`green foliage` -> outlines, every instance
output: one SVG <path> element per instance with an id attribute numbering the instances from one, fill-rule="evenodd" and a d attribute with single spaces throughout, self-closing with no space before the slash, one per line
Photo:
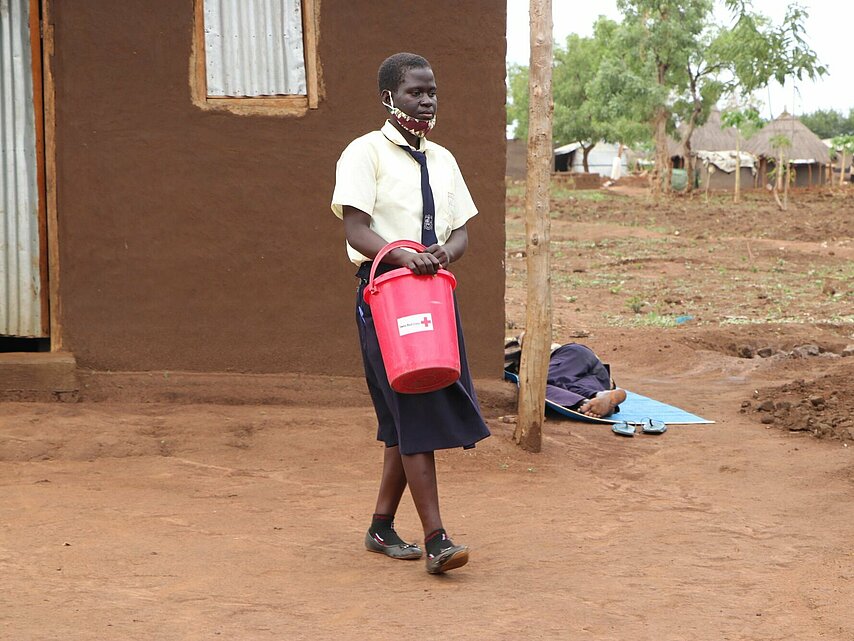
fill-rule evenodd
<path id="1" fill-rule="evenodd" d="M 848 134 L 846 135 L 840 135 L 833 138 L 831 142 L 834 148 L 840 150 L 849 155 L 854 154 L 854 134 Z"/>
<path id="2" fill-rule="evenodd" d="M 816 79 L 828 73 L 826 67 L 820 63 L 815 53 L 809 46 L 805 38 L 804 24 L 809 14 L 805 8 L 796 4 L 790 5 L 781 24 L 775 25 L 764 15 L 751 11 L 749 2 L 745 0 L 726 0 L 726 4 L 735 15 L 736 21 L 732 28 L 722 32 L 716 45 L 716 56 L 728 62 L 727 66 L 733 77 L 729 84 L 731 92 L 748 96 L 755 90 L 765 88 L 772 79 L 783 85 L 789 77 Z"/>
<path id="3" fill-rule="evenodd" d="M 850 134 L 854 134 L 854 109 L 852 107 L 847 118 L 840 112 L 832 109 L 824 110 L 820 109 L 810 114 L 804 114 L 799 117 L 802 123 L 815 133 L 818 137 L 823 139 L 832 138 L 839 135 Z"/>
<path id="4" fill-rule="evenodd" d="M 643 104 L 648 101 L 649 88 L 646 79 L 626 69 L 627 62 L 636 57 L 626 47 L 631 46 L 621 32 L 623 27 L 613 21 L 601 16 L 594 26 L 594 36 L 582 37 L 571 33 L 564 47 L 555 46 L 553 77 L 552 81 L 554 105 L 553 120 L 553 142 L 555 146 L 579 141 L 588 148 L 600 140 L 631 145 L 648 139 L 647 114 L 643 112 Z M 516 123 L 516 138 L 527 137 L 528 113 L 528 70 L 526 66 L 512 65 L 508 69 L 508 95 L 507 118 L 508 124 Z"/>
<path id="5" fill-rule="evenodd" d="M 601 124 L 601 138 L 609 142 L 620 142 L 633 147 L 648 145 L 651 138 L 651 129 L 649 125 L 657 105 L 664 101 L 665 91 L 654 81 L 653 66 L 648 57 L 638 56 L 639 36 L 638 29 L 625 23 L 619 24 L 600 18 L 595 27 L 596 38 L 606 49 L 596 74 L 588 87 L 588 95 L 595 106 L 595 116 Z"/>
<path id="6" fill-rule="evenodd" d="M 770 138 L 769 142 L 772 148 L 780 152 L 786 150 L 792 146 L 792 142 L 790 138 L 784 134 L 778 134 Z"/>
<path id="7" fill-rule="evenodd" d="M 749 138 L 763 126 L 764 122 L 758 111 L 755 107 L 750 106 L 740 109 L 729 109 L 721 113 L 721 119 L 724 126 L 737 129 L 743 140 Z"/>
<path id="8" fill-rule="evenodd" d="M 591 38 L 570 35 L 564 47 L 555 48 L 553 81 L 554 103 L 553 133 L 555 145 L 576 142 L 588 145 L 602 140 L 636 146 L 649 142 L 657 126 L 658 145 L 664 144 L 663 126 L 672 131 L 679 120 L 700 126 L 719 99 L 728 94 L 741 102 L 773 80 L 783 83 L 790 77 L 817 79 L 827 72 L 805 40 L 804 25 L 808 11 L 796 4 L 790 5 L 782 22 L 775 25 L 766 17 L 752 10 L 750 0 L 724 0 L 734 19 L 729 29 L 714 23 L 714 0 L 616 0 L 624 19 L 619 23 L 600 16 Z M 528 69 L 512 64 L 508 70 L 507 124 L 516 123 L 516 137 L 527 138 L 528 106 Z M 755 119 L 736 119 L 730 122 L 748 136 Z M 835 123 L 833 133 L 854 133 L 854 127 L 841 132 Z M 854 125 L 854 108 L 848 120 Z"/>
<path id="9" fill-rule="evenodd" d="M 645 302 L 642 296 L 638 295 L 635 295 L 627 300 L 626 305 L 633 313 L 638 314 L 642 312 Z"/>
<path id="10" fill-rule="evenodd" d="M 508 79 L 507 124 L 511 125 L 515 123 L 516 127 L 514 136 L 518 139 L 527 139 L 528 127 L 529 92 L 528 85 L 529 75 L 527 66 L 513 64 L 508 67 L 507 75 Z"/>
<path id="11" fill-rule="evenodd" d="M 595 106 L 589 98 L 588 89 L 591 80 L 597 72 L 604 53 L 602 47 L 592 38 L 584 38 L 572 33 L 567 39 L 566 48 L 556 47 L 553 77 L 554 105 L 553 138 L 555 146 L 578 141 L 588 141 L 595 143 L 602 137 L 595 113 Z"/>

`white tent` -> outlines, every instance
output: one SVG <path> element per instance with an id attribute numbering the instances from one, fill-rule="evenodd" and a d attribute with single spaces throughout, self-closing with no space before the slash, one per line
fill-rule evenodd
<path id="1" fill-rule="evenodd" d="M 624 147 L 622 157 L 618 159 L 619 145 L 605 142 L 598 142 L 588 155 L 588 165 L 591 173 L 596 173 L 607 178 L 612 178 L 616 166 L 620 167 L 620 174 L 629 172 L 627 159 L 628 149 Z M 569 171 L 579 173 L 584 172 L 583 161 L 583 152 L 581 143 L 575 142 L 554 149 L 554 171 Z"/>

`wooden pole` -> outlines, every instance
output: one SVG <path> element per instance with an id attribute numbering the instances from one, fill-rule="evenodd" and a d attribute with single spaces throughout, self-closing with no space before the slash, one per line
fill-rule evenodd
<path id="1" fill-rule="evenodd" d="M 740 175 L 741 171 L 740 158 L 741 143 L 740 136 L 740 132 L 736 129 L 737 140 L 736 143 L 736 170 L 735 179 L 734 196 L 733 203 L 740 203 L 740 194 L 741 184 Z"/>
<path id="2" fill-rule="evenodd" d="M 529 83 L 529 124 L 526 190 L 526 238 L 527 292 L 526 329 L 520 365 L 520 386 L 517 424 L 513 439 L 524 449 L 533 452 L 540 452 L 545 408 L 545 391 L 551 344 L 551 327 L 549 198 L 552 161 L 552 38 L 552 0 L 530 0 L 530 41 L 531 45 Z"/>

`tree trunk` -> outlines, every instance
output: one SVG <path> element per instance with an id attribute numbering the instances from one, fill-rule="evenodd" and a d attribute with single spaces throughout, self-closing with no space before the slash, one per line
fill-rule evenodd
<path id="1" fill-rule="evenodd" d="M 529 83 L 529 124 L 526 193 L 526 240 L 527 290 L 526 331 L 520 365 L 520 383 L 517 425 L 513 440 L 526 451 L 537 452 L 541 450 L 542 428 L 545 418 L 545 392 L 551 344 L 551 327 L 549 194 L 552 153 L 552 5 L 551 0 L 530 0 L 530 31 L 531 49 Z"/>
<path id="2" fill-rule="evenodd" d="M 694 100 L 694 105 L 683 136 L 682 145 L 682 152 L 684 160 L 684 167 L 687 173 L 687 178 L 686 191 L 689 193 L 693 192 L 694 186 L 694 177 L 695 159 L 692 155 L 691 140 L 694 131 L 696 127 L 696 121 L 702 111 L 702 104 L 696 96 Z M 692 93 L 696 93 L 696 89 L 695 82 L 692 76 Z"/>
<path id="3" fill-rule="evenodd" d="M 654 122 L 655 144 L 655 162 L 653 174 L 653 193 L 660 194 L 663 190 L 666 194 L 670 192 L 669 167 L 669 156 L 667 148 L 666 126 L 667 118 L 667 111 L 662 107 L 657 110 Z"/>
<path id="4" fill-rule="evenodd" d="M 780 164 L 778 174 L 778 185 L 783 186 L 784 184 L 784 197 L 782 207 L 783 211 L 787 211 L 788 200 L 787 202 L 788 190 L 788 167 L 784 163 L 784 156 L 781 149 L 779 160 Z M 785 183 L 781 182 L 785 180 Z"/>
<path id="5" fill-rule="evenodd" d="M 840 160 L 840 178 L 839 185 L 841 188 L 844 184 L 845 175 L 846 171 L 846 151 L 843 149 L 841 153 Z"/>
<path id="6" fill-rule="evenodd" d="M 793 165 L 787 161 L 786 165 L 786 169 L 784 179 L 785 180 L 784 187 L 784 209 L 787 209 L 788 201 L 788 195 L 791 181 L 792 183 L 793 173 L 794 170 L 794 178 L 796 178 L 796 171 Z"/>
<path id="7" fill-rule="evenodd" d="M 653 123 L 655 147 L 655 163 L 653 173 L 653 194 L 659 194 L 663 191 L 669 195 L 671 185 L 669 156 L 667 148 L 666 126 L 668 115 L 667 108 L 662 104 L 656 110 Z M 657 64 L 657 84 L 664 88 L 668 66 L 659 60 Z"/>
<path id="8" fill-rule="evenodd" d="M 589 154 L 594 147 L 595 147 L 595 143 L 590 145 L 589 147 L 585 147 L 582 142 L 583 158 L 583 168 L 585 173 L 589 173 L 589 165 L 588 160 Z"/>

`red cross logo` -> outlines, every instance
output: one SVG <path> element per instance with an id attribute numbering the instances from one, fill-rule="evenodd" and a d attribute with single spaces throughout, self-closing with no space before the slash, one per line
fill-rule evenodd
<path id="1" fill-rule="evenodd" d="M 420 322 L 425 328 L 430 326 L 431 324 L 431 320 L 427 317 L 425 316 L 421 322 Z"/>

